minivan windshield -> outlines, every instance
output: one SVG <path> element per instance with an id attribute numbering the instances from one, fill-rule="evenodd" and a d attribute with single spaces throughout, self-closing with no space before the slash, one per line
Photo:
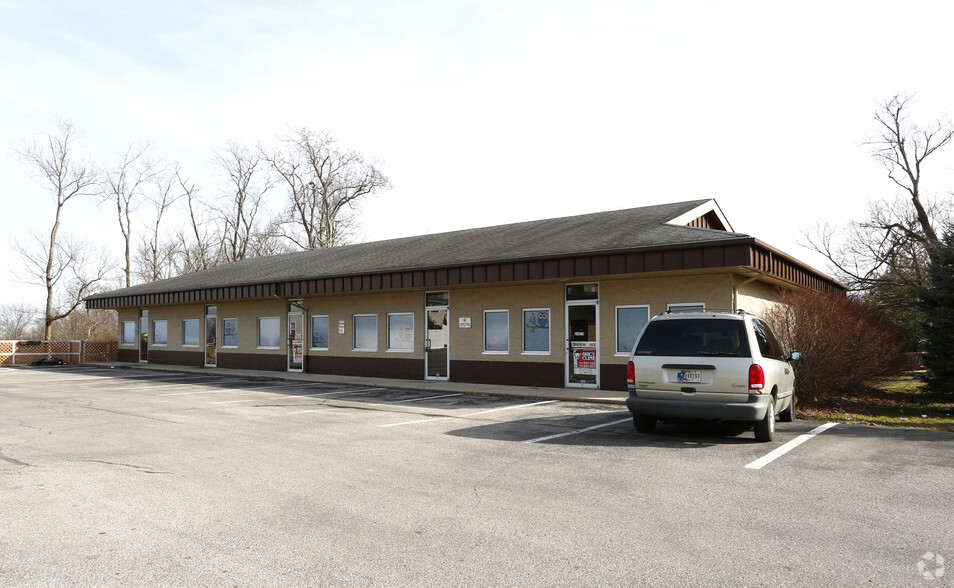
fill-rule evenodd
<path id="1" fill-rule="evenodd" d="M 743 321 L 712 318 L 686 319 L 650 321 L 635 350 L 635 355 L 660 356 L 714 356 L 737 357 L 749 356 L 748 343 Z"/>

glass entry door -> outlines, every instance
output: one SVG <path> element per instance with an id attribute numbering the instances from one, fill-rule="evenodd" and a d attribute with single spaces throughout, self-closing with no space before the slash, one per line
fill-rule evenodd
<path id="1" fill-rule="evenodd" d="M 299 372 L 303 371 L 304 344 L 304 321 L 302 313 L 288 313 L 288 371 L 293 372 Z"/>
<path id="2" fill-rule="evenodd" d="M 567 331 L 568 335 L 567 356 L 567 386 L 589 387 L 597 388 L 599 384 L 599 357 L 597 319 L 598 312 L 596 303 L 578 303 L 567 305 Z"/>
<path id="3" fill-rule="evenodd" d="M 447 380 L 449 376 L 449 338 L 448 307 L 438 308 L 427 308 L 427 336 L 425 340 L 425 366 L 427 379 Z"/>
<path id="4" fill-rule="evenodd" d="M 205 320 L 205 367 L 215 367 L 217 358 L 217 306 L 207 306 Z"/>
<path id="5" fill-rule="evenodd" d="M 206 316 L 205 326 L 206 340 L 205 367 L 216 367 L 216 360 L 217 334 L 216 325 L 217 321 L 215 316 Z"/>
<path id="6" fill-rule="evenodd" d="M 148 362 L 148 337 L 149 327 L 148 310 L 140 310 L 139 329 L 139 361 L 144 363 Z"/>

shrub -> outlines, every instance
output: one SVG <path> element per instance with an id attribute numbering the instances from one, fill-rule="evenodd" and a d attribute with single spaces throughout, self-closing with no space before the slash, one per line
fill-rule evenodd
<path id="1" fill-rule="evenodd" d="M 799 401 L 816 402 L 844 392 L 861 390 L 869 379 L 897 371 L 901 350 L 898 328 L 876 307 L 863 301 L 838 293 L 782 291 L 779 296 L 779 305 L 765 317 L 775 330 L 787 350 L 801 352 L 801 360 L 794 363 L 796 378 L 796 395 Z"/>

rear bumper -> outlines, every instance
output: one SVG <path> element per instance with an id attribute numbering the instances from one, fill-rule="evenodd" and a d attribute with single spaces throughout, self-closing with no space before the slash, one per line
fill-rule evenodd
<path id="1" fill-rule="evenodd" d="M 756 422 L 763 419 L 770 404 L 772 396 L 768 394 L 762 395 L 749 395 L 747 402 L 729 403 L 711 402 L 687 400 L 668 400 L 641 398 L 630 393 L 626 401 L 627 407 L 632 413 L 653 416 L 662 419 L 679 419 L 713 421 L 743 421 Z"/>

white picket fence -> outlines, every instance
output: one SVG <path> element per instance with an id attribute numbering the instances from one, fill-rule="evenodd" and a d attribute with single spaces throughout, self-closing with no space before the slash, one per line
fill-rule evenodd
<path id="1" fill-rule="evenodd" d="M 29 365 L 35 361 L 50 358 L 59 358 L 65 363 L 75 365 L 88 362 L 96 362 L 115 361 L 117 354 L 117 342 L 65 341 L 50 341 L 0 340 L 0 366 Z"/>

